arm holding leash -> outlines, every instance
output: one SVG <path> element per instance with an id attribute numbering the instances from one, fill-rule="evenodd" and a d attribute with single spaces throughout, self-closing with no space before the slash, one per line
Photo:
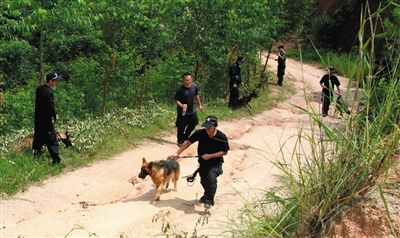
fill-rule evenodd
<path id="1" fill-rule="evenodd" d="M 192 143 L 190 141 L 186 140 L 182 145 L 172 156 L 172 160 L 176 160 L 178 159 L 180 154 L 189 147 Z"/>

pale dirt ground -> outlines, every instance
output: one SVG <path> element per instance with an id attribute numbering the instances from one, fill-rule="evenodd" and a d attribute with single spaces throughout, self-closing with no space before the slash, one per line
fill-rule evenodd
<path id="1" fill-rule="evenodd" d="M 86 230 L 74 229 L 68 237 L 88 237 L 90 231 L 100 237 L 163 237 L 161 230 L 161 222 L 153 223 L 152 218 L 161 211 L 171 211 L 167 219 L 177 232 L 185 231 L 192 233 L 200 216 L 204 211 L 203 206 L 197 202 L 203 192 L 198 176 L 193 186 L 188 186 L 184 178 L 178 181 L 178 192 L 163 189 L 160 201 L 154 202 L 155 188 L 148 176 L 145 180 L 137 179 L 135 186 L 130 182 L 130 178 L 138 176 L 143 156 L 149 161 L 165 159 L 177 150 L 177 146 L 171 142 L 177 141 L 174 134 L 160 135 L 159 140 L 149 140 L 106 161 L 96 162 L 87 167 L 67 172 L 30 187 L 28 191 L 17 194 L 9 199 L 1 201 L 1 218 L 0 237 L 64 237 L 75 227 L 80 226 Z M 216 205 L 211 208 L 211 216 L 206 226 L 197 226 L 197 234 L 215 237 L 227 228 L 219 224 L 225 220 L 227 216 L 242 206 L 242 197 L 250 200 L 261 190 L 277 185 L 274 174 L 279 174 L 279 170 L 272 165 L 271 161 L 277 161 L 284 156 L 290 159 L 300 127 L 309 133 L 312 123 L 307 115 L 290 104 L 306 107 L 304 92 L 312 97 L 320 92 L 319 80 L 326 72 L 308 65 L 302 65 L 298 62 L 288 59 L 284 84 L 293 84 L 297 91 L 286 102 L 280 103 L 273 108 L 253 117 L 233 122 L 220 121 L 218 128 L 228 136 L 231 149 L 225 159 L 224 174 L 220 176 L 216 198 Z M 191 174 L 198 166 L 195 158 L 179 159 L 182 176 Z M 328 126 L 333 126 L 342 119 L 332 116 L 334 110 L 331 109 L 330 116 L 323 119 Z M 181 155 L 196 155 L 197 145 L 193 145 Z M 319 99 L 317 95 L 312 102 L 315 111 L 320 112 Z M 344 93 L 348 84 L 347 79 L 339 77 Z M 275 73 L 276 62 L 271 58 L 268 64 Z M 207 116 L 209 109 L 199 115 L 201 122 Z M 276 92 L 278 86 L 272 84 L 269 91 Z M 311 150 L 306 146 L 303 151 L 308 154 Z M 90 205 L 84 209 L 82 202 Z M 348 103 L 352 101 L 351 96 Z"/>

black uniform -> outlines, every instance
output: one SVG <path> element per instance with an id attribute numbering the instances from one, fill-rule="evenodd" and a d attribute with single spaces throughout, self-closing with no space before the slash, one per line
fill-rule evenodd
<path id="1" fill-rule="evenodd" d="M 323 106 L 322 111 L 323 109 L 323 114 L 327 114 L 329 110 L 329 107 L 334 95 L 334 85 L 338 86 L 336 87 L 340 86 L 340 83 L 338 78 L 334 75 L 326 74 L 321 78 L 320 83 L 327 87 L 322 90 L 323 96 Z"/>
<path id="2" fill-rule="evenodd" d="M 55 121 L 55 119 L 57 114 L 55 110 L 54 101 L 54 97 L 52 88 L 46 84 L 38 87 L 36 91 L 35 114 L 34 125 L 35 123 L 35 131 L 33 145 L 33 149 L 34 155 L 40 155 L 43 144 L 44 145 L 45 143 L 53 160 L 53 164 L 60 163 L 61 159 L 59 156 L 59 144 L 57 138 L 55 129 L 53 123 L 53 117 Z"/>
<path id="3" fill-rule="evenodd" d="M 218 130 L 215 136 L 211 138 L 207 133 L 205 129 L 200 129 L 191 135 L 188 139 L 192 144 L 198 140 L 198 148 L 197 150 L 199 157 L 198 161 L 200 165 L 199 169 L 199 173 L 201 178 L 201 184 L 204 189 L 204 195 L 201 200 L 213 206 L 214 204 L 214 198 L 217 188 L 217 177 L 223 173 L 222 166 L 224 162 L 224 157 L 217 158 L 213 158 L 209 160 L 205 160 L 201 158 L 201 155 L 215 153 L 221 151 L 226 152 L 230 149 L 226 135 L 222 132 Z"/>
<path id="4" fill-rule="evenodd" d="M 277 75 L 278 79 L 278 85 L 282 86 L 283 80 L 283 76 L 285 75 L 286 61 L 286 53 L 284 52 L 280 52 L 281 57 L 278 57 Z M 283 59 L 281 58 L 282 56 L 283 58 Z"/>
<path id="5" fill-rule="evenodd" d="M 242 82 L 241 70 L 240 66 L 236 61 L 235 63 L 231 65 L 229 72 L 230 80 L 229 84 L 230 90 L 230 95 L 229 102 L 228 106 L 233 108 L 234 109 L 238 108 L 237 107 L 237 103 L 239 99 L 239 87 L 241 86 Z M 235 83 L 237 86 L 235 89 L 233 86 Z"/>
<path id="6" fill-rule="evenodd" d="M 196 110 L 195 102 L 195 98 L 198 94 L 198 88 L 195 83 L 191 83 L 190 88 L 187 88 L 182 85 L 178 87 L 175 93 L 174 100 L 180 101 L 183 104 L 187 104 L 188 106 L 184 117 L 182 114 L 182 108 L 177 105 L 177 117 L 176 121 L 177 133 L 177 137 L 178 143 L 183 143 L 188 138 L 195 127 L 198 123 L 198 118 Z"/>

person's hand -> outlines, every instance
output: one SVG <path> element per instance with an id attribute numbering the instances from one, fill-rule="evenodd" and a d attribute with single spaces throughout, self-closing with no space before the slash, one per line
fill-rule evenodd
<path id="1" fill-rule="evenodd" d="M 187 104 L 182 104 L 182 108 L 185 109 L 187 109 L 188 105 L 187 107 Z"/>
<path id="2" fill-rule="evenodd" d="M 233 84 L 233 88 L 237 88 L 237 84 L 235 84 L 237 83 Z"/>
<path id="3" fill-rule="evenodd" d="M 200 104 L 199 108 L 202 113 L 203 110 L 203 106 L 201 105 Z"/>
<path id="4" fill-rule="evenodd" d="M 172 159 L 175 160 L 177 160 L 179 158 L 179 154 L 175 153 L 172 155 Z"/>
<path id="5" fill-rule="evenodd" d="M 205 154 L 200 157 L 204 159 L 204 160 L 208 160 L 212 158 L 211 157 L 209 154 Z"/>
<path id="6" fill-rule="evenodd" d="M 55 119 L 56 121 L 59 120 L 59 117 L 57 113 Z"/>

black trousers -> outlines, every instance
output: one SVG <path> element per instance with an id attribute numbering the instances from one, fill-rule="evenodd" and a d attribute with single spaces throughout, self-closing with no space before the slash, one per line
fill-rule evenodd
<path id="1" fill-rule="evenodd" d="M 34 140 L 33 143 L 32 147 L 34 155 L 40 155 L 42 152 L 42 148 L 45 143 L 47 147 L 51 157 L 53 161 L 53 163 L 60 163 L 61 159 L 59 155 L 59 144 L 57 138 L 56 132 L 54 128 L 54 126 L 51 122 L 51 125 L 48 124 L 47 126 L 39 125 L 35 126 Z"/>
<path id="2" fill-rule="evenodd" d="M 228 107 L 237 108 L 237 103 L 239 100 L 239 90 L 240 89 L 232 87 L 230 91 L 230 95 L 229 100 Z"/>
<path id="3" fill-rule="evenodd" d="M 201 184 L 204 189 L 204 197 L 206 198 L 206 202 L 204 203 L 209 203 L 210 205 L 214 205 L 214 198 L 216 193 L 217 187 L 217 177 L 223 174 L 222 165 L 222 163 L 221 163 L 211 166 L 204 166 L 200 165 L 199 172 L 201 180 Z"/>
<path id="4" fill-rule="evenodd" d="M 322 110 L 324 114 L 328 114 L 329 109 L 332 99 L 333 95 L 332 97 L 329 92 L 327 93 L 323 92 L 322 95 L 322 101 L 323 103 Z"/>
<path id="5" fill-rule="evenodd" d="M 197 113 L 196 113 L 188 115 L 187 113 L 185 116 L 183 116 L 178 114 L 177 121 L 176 119 L 177 134 L 177 138 L 179 144 L 179 142 L 183 143 L 186 139 L 187 140 L 190 135 L 195 128 L 198 123 L 198 118 Z"/>
<path id="6" fill-rule="evenodd" d="M 278 85 L 282 86 L 283 80 L 283 78 L 285 74 L 285 67 L 279 66 L 278 65 L 277 73 L 278 81 Z"/>

